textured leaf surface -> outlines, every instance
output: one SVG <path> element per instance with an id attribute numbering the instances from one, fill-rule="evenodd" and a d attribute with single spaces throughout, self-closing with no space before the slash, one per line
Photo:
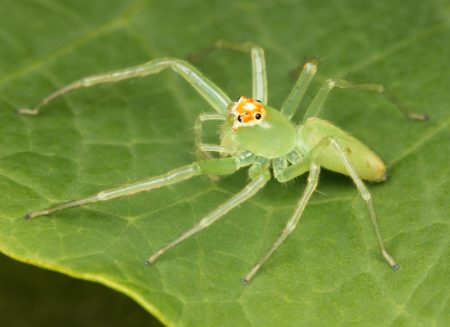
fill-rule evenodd
<path id="1" fill-rule="evenodd" d="M 0 250 L 11 257 L 77 277 L 100 282 L 132 297 L 163 322 L 171 325 L 248 326 L 277 325 L 448 325 L 449 268 L 448 227 L 449 154 L 450 8 L 448 1 L 387 1 L 364 3 L 356 0 L 325 2 L 309 1 L 256 2 L 186 1 L 181 2 L 135 1 L 107 2 L 33 0 L 1 3 L 0 53 Z M 365 207 L 348 178 L 325 172 L 301 224 L 247 288 L 238 281 L 281 231 L 304 187 L 304 177 L 284 186 L 272 181 L 261 193 L 226 216 L 223 220 L 169 252 L 151 269 L 142 264 L 147 255 L 199 220 L 206 213 L 243 187 L 247 178 L 244 171 L 212 183 L 206 176 L 153 192 L 63 212 L 28 223 L 21 218 L 25 212 L 172 169 L 194 160 L 192 127 L 196 116 L 211 109 L 179 76 L 169 72 L 143 79 L 78 91 L 50 104 L 40 117 L 21 117 L 14 114 L 14 108 L 31 105 L 57 87 L 88 74 L 134 65 L 159 56 L 183 57 L 208 45 L 219 38 L 256 41 L 266 49 L 271 104 L 279 107 L 292 85 L 287 73 L 313 54 L 323 59 L 313 90 L 328 77 L 343 77 L 359 82 L 374 81 L 386 84 L 414 110 L 430 114 L 431 120 L 425 124 L 406 121 L 383 99 L 373 93 L 336 91 L 329 100 L 323 116 L 348 130 L 381 154 L 390 169 L 388 182 L 370 186 L 388 248 L 402 266 L 395 274 L 381 259 Z M 237 53 L 217 52 L 197 65 L 233 98 L 251 91 L 249 58 Z"/>

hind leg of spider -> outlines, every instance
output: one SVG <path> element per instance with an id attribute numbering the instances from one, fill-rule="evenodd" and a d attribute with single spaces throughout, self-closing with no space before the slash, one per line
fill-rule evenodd
<path id="1" fill-rule="evenodd" d="M 84 87 L 90 87 L 98 84 L 113 83 L 128 79 L 140 77 L 144 77 L 149 75 L 158 73 L 165 69 L 170 68 L 181 76 L 219 113 L 225 114 L 227 106 L 231 103 L 230 98 L 216 85 L 200 73 L 197 69 L 187 62 L 179 59 L 171 58 L 163 58 L 150 61 L 144 64 L 102 74 L 94 75 L 83 78 L 59 89 L 49 95 L 42 100 L 32 109 L 23 108 L 16 111 L 20 114 L 35 115 L 39 114 L 42 108 L 52 100 L 69 92 Z"/>
<path id="2" fill-rule="evenodd" d="M 223 158 L 197 162 L 171 171 L 165 174 L 153 177 L 136 182 L 100 192 L 94 195 L 84 198 L 70 201 L 58 204 L 52 207 L 41 210 L 31 212 L 25 215 L 25 219 L 31 219 L 37 217 L 46 215 L 66 209 L 106 200 L 132 195 L 137 193 L 171 185 L 199 175 L 225 175 L 230 174 L 245 166 L 252 164 L 255 159 L 254 155 L 248 152 L 244 152 L 236 157 Z"/>
<path id="3" fill-rule="evenodd" d="M 175 239 L 162 247 L 149 257 L 145 262 L 148 265 L 152 264 L 163 254 L 188 238 L 206 228 L 221 218 L 231 210 L 247 200 L 254 195 L 265 186 L 265 185 L 270 178 L 270 172 L 266 169 L 260 171 L 257 175 L 253 177 L 251 181 L 244 189 L 201 219 L 198 223 Z"/>
<path id="4" fill-rule="evenodd" d="M 378 224 L 376 215 L 373 204 L 371 195 L 363 182 L 356 172 L 348 159 L 347 155 L 340 145 L 336 139 L 330 138 L 330 144 L 335 150 L 345 167 L 356 186 L 361 196 L 366 203 L 374 230 L 378 241 L 381 253 L 383 257 L 391 267 L 393 270 L 397 270 L 399 266 L 392 256 L 389 254 L 385 248 L 384 243 Z"/>
<path id="5" fill-rule="evenodd" d="M 296 227 L 300 220 L 302 216 L 304 210 L 309 200 L 317 186 L 319 179 L 320 169 L 319 165 L 312 163 L 309 167 L 310 172 L 308 178 L 308 183 L 303 194 L 298 203 L 293 215 L 291 217 L 282 233 L 274 243 L 267 253 L 260 258 L 253 267 L 245 276 L 242 280 L 242 284 L 248 284 L 263 265 L 278 248 L 286 239 Z"/>
<path id="6" fill-rule="evenodd" d="M 303 122 L 309 118 L 318 116 L 323 106 L 323 105 L 331 90 L 335 88 L 344 89 L 356 89 L 376 92 L 381 94 L 399 110 L 403 113 L 406 118 L 411 120 L 424 121 L 428 119 L 427 115 L 418 113 L 410 112 L 406 106 L 393 94 L 382 85 L 380 84 L 356 84 L 340 79 L 328 79 L 325 83 L 319 90 L 317 94 L 308 108 L 303 118 Z"/>
<path id="7" fill-rule="evenodd" d="M 235 43 L 224 40 L 217 40 L 214 44 L 197 53 L 190 55 L 189 60 L 194 62 L 199 60 L 213 51 L 217 49 L 223 49 L 247 53 L 251 54 L 252 66 L 252 95 L 253 99 L 258 100 L 263 104 L 267 104 L 268 98 L 267 76 L 266 71 L 265 57 L 263 48 L 252 42 Z"/>

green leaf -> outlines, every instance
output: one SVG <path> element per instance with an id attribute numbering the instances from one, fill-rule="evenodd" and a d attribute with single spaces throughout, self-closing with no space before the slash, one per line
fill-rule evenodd
<path id="1" fill-rule="evenodd" d="M 448 191 L 450 186 L 449 139 L 450 6 L 447 1 L 393 1 L 363 2 L 355 0 L 328 2 L 287 0 L 282 2 L 262 1 L 135 1 L 105 2 L 36 0 L 1 2 L 0 63 L 0 250 L 12 258 L 80 278 L 98 282 L 128 295 L 166 324 L 194 326 L 393 325 L 404 326 L 449 325 L 448 309 L 449 277 Z M 305 185 L 304 177 L 286 185 L 271 182 L 262 192 L 206 230 L 167 253 L 152 267 L 144 267 L 144 259 L 243 187 L 247 179 L 245 170 L 215 182 L 204 176 L 160 190 L 70 210 L 28 222 L 22 219 L 24 213 L 70 199 L 85 196 L 106 188 L 164 172 L 193 161 L 193 123 L 198 113 L 212 110 L 181 78 L 169 71 L 148 78 L 80 90 L 53 102 L 37 117 L 17 116 L 14 108 L 33 105 L 51 91 L 82 76 L 134 65 L 162 56 L 184 57 L 220 39 L 257 42 L 265 48 L 268 68 L 270 103 L 278 108 L 294 83 L 287 74 L 311 55 L 323 59 L 306 103 L 327 77 L 345 78 L 357 82 L 382 82 L 414 111 L 430 114 L 431 120 L 423 124 L 406 121 L 382 96 L 360 91 L 334 91 L 322 116 L 355 135 L 382 156 L 390 169 L 388 182 L 369 185 L 387 247 L 402 267 L 394 274 L 381 257 L 365 206 L 349 178 L 325 172 L 299 227 L 266 264 L 249 286 L 241 286 L 240 279 L 281 232 Z M 223 51 L 212 54 L 196 66 L 234 98 L 251 91 L 250 59 L 242 54 Z"/>

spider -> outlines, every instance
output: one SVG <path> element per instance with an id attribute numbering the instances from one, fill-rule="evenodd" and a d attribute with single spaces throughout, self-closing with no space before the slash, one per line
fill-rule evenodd
<path id="1" fill-rule="evenodd" d="M 279 110 L 269 106 L 264 50 L 254 43 L 232 43 L 221 40 L 215 43 L 206 52 L 216 49 L 229 49 L 251 54 L 252 64 L 252 97 L 241 96 L 234 102 L 220 88 L 204 76 L 187 61 L 173 58 L 156 59 L 140 65 L 102 74 L 85 77 L 61 88 L 43 99 L 34 109 L 18 109 L 19 114 L 35 115 L 51 100 L 75 89 L 155 74 L 169 67 L 182 77 L 209 103 L 216 113 L 203 113 L 198 116 L 194 125 L 197 161 L 162 175 L 103 191 L 91 196 L 58 204 L 52 207 L 26 214 L 26 219 L 47 215 L 64 209 L 125 196 L 174 184 L 199 175 L 229 175 L 244 167 L 248 167 L 249 182 L 243 189 L 205 216 L 194 226 L 155 252 L 145 261 L 148 265 L 152 264 L 163 254 L 188 238 L 201 231 L 224 216 L 231 210 L 250 198 L 265 186 L 272 176 L 280 183 L 285 183 L 309 171 L 306 188 L 286 226 L 280 235 L 242 279 L 243 284 L 248 284 L 263 265 L 298 225 L 306 206 L 317 186 L 321 167 L 349 176 L 353 181 L 366 204 L 382 256 L 394 271 L 400 267 L 385 248 L 378 224 L 371 196 L 362 180 L 381 182 L 386 179 L 386 166 L 378 156 L 359 140 L 327 121 L 317 118 L 325 101 L 332 89 L 356 89 L 372 91 L 382 94 L 408 118 L 415 120 L 426 120 L 427 116 L 411 112 L 392 94 L 379 84 L 356 84 L 340 79 L 328 79 L 319 90 L 306 110 L 301 123 L 293 123 L 292 119 L 310 83 L 317 71 L 318 60 L 310 60 L 305 63 L 294 86 Z M 202 143 L 202 123 L 216 121 L 221 124 L 220 144 Z M 219 153 L 219 157 L 212 157 L 213 152 Z"/>

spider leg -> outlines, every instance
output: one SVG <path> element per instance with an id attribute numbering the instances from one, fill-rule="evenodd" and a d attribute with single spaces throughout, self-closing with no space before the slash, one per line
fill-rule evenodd
<path id="1" fill-rule="evenodd" d="M 190 60 L 195 62 L 216 49 L 224 49 L 247 53 L 250 53 L 252 62 L 252 95 L 253 99 L 261 101 L 262 104 L 267 104 L 268 100 L 268 91 L 266 71 L 265 57 L 263 48 L 252 42 L 236 43 L 223 40 L 218 40 L 213 44 L 198 53 L 189 56 Z"/>
<path id="2" fill-rule="evenodd" d="M 308 183 L 303 194 L 298 203 L 293 215 L 291 217 L 282 233 L 274 243 L 267 253 L 260 258 L 253 267 L 245 276 L 242 280 L 242 284 L 248 284 L 261 267 L 278 248 L 296 227 L 302 216 L 302 214 L 310 198 L 317 186 L 319 178 L 320 168 L 316 163 L 311 163 L 309 167 L 310 173 L 308 179 Z"/>
<path id="3" fill-rule="evenodd" d="M 340 79 L 328 79 L 320 89 L 307 110 L 303 118 L 304 121 L 309 118 L 318 116 L 328 95 L 332 89 L 336 88 L 343 89 L 358 89 L 376 92 L 381 94 L 388 100 L 409 119 L 413 120 L 424 121 L 428 119 L 428 115 L 411 112 L 408 109 L 399 99 L 382 85 L 380 84 L 356 84 Z"/>
<path id="4" fill-rule="evenodd" d="M 202 124 L 206 121 L 225 121 L 227 116 L 220 114 L 200 114 L 197 118 L 194 125 L 195 139 L 195 151 L 197 160 L 206 160 L 214 158 L 208 152 L 219 152 L 224 153 L 227 149 L 216 145 L 206 144 L 202 143 Z"/>
<path id="5" fill-rule="evenodd" d="M 231 154 L 235 151 L 231 149 L 220 145 L 212 144 L 203 144 L 203 142 L 200 146 L 200 149 L 203 153 L 208 152 L 217 152 L 222 154 L 223 155 Z"/>
<path id="6" fill-rule="evenodd" d="M 159 249 L 146 260 L 146 264 L 149 265 L 153 263 L 163 254 L 177 245 L 191 236 L 201 231 L 221 218 L 231 210 L 247 200 L 254 195 L 265 186 L 265 185 L 270 178 L 269 170 L 265 169 L 260 171 L 260 173 L 252 179 L 250 183 L 241 191 L 237 194 L 211 212 L 203 218 L 194 226 L 169 243 Z"/>
<path id="7" fill-rule="evenodd" d="M 304 174 L 310 169 L 312 163 L 315 162 L 324 149 L 328 146 L 330 142 L 328 137 L 325 137 L 318 142 L 311 150 L 308 156 L 301 158 L 294 164 L 290 166 L 286 166 L 283 158 L 278 158 L 273 160 L 273 164 L 274 176 L 279 182 L 284 183 Z"/>
<path id="8" fill-rule="evenodd" d="M 300 103 L 303 98 L 308 87 L 310 83 L 317 71 L 318 61 L 313 59 L 306 62 L 303 67 L 302 71 L 290 93 L 284 102 L 281 108 L 281 112 L 283 113 L 290 119 L 292 118 L 298 108 Z"/>
<path id="9" fill-rule="evenodd" d="M 366 203 L 374 230 L 380 247 L 381 253 L 384 258 L 392 268 L 393 270 L 397 270 L 399 266 L 390 254 L 386 251 L 383 240 L 378 224 L 372 200 L 371 195 L 363 182 L 359 177 L 349 161 L 346 154 L 336 139 L 330 138 L 329 142 L 331 146 L 335 149 L 340 159 L 346 168 L 350 176 L 354 182 L 361 196 Z"/>
<path id="10" fill-rule="evenodd" d="M 245 284 L 249 283 L 250 281 L 263 265 L 284 241 L 296 227 L 310 198 L 317 187 L 320 171 L 320 166 L 315 162 L 322 152 L 330 143 L 330 139 L 325 137 L 315 145 L 307 157 L 304 157 L 300 159 L 294 164 L 288 167 L 284 158 L 278 158 L 273 160 L 273 165 L 274 175 L 277 180 L 282 183 L 287 182 L 303 174 L 309 170 L 308 183 L 303 194 L 298 203 L 295 211 L 281 234 L 266 254 L 260 258 L 250 271 L 245 276 L 241 281 Z"/>
<path id="11" fill-rule="evenodd" d="M 18 114 L 35 115 L 39 114 L 41 108 L 47 104 L 52 100 L 71 91 L 75 90 L 82 87 L 90 87 L 97 84 L 112 83 L 127 79 L 146 76 L 158 73 L 167 68 L 170 68 L 184 78 L 218 113 L 225 114 L 227 106 L 231 103 L 230 98 L 216 85 L 204 76 L 195 68 L 187 62 L 179 59 L 171 58 L 159 58 L 140 65 L 96 75 L 89 76 L 73 82 L 57 90 L 49 95 L 39 102 L 35 108 L 31 109 L 22 108 L 17 110 Z"/>
<path id="12" fill-rule="evenodd" d="M 70 208 L 100 201 L 104 201 L 116 198 L 133 195 L 137 193 L 171 185 L 199 175 L 225 175 L 230 174 L 245 166 L 252 164 L 256 157 L 251 152 L 244 152 L 235 157 L 222 158 L 196 162 L 192 164 L 173 170 L 165 174 L 149 178 L 136 182 L 100 192 L 92 196 L 84 198 L 61 203 L 49 208 L 28 213 L 24 218 L 31 219 L 39 216 L 48 215 L 55 212 Z"/>

